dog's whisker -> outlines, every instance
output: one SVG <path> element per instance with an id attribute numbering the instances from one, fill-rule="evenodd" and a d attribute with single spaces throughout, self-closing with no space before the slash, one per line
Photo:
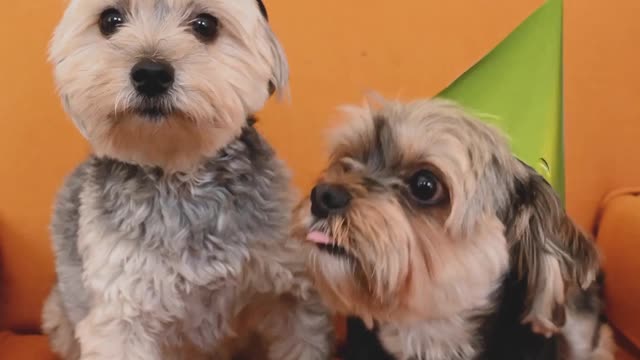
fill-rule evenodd
<path id="1" fill-rule="evenodd" d="M 122 98 L 123 94 L 121 93 L 119 93 L 116 98 L 115 102 L 114 103 L 114 113 L 117 117 L 118 111 L 118 109 L 120 101 L 122 101 Z"/>

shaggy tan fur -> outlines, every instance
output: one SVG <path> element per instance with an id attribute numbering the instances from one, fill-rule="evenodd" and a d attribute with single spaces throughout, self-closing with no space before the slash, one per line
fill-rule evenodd
<path id="1" fill-rule="evenodd" d="M 303 239 L 310 233 L 323 233 L 346 255 L 337 256 L 320 248 L 312 251 L 309 261 L 317 285 L 328 304 L 337 312 L 362 318 L 368 326 L 379 325 L 381 341 L 397 359 L 419 358 L 432 359 L 471 358 L 478 349 L 474 337 L 478 329 L 471 318 L 492 311 L 493 294 L 510 268 L 514 268 L 528 283 L 527 310 L 521 317 L 535 331 L 549 336 L 562 330 L 565 322 L 566 288 L 573 283 L 586 289 L 592 283 L 599 268 L 598 253 L 594 245 L 567 217 L 558 198 L 544 179 L 513 156 L 505 139 L 499 131 L 471 117 L 454 104 L 442 101 L 421 101 L 405 104 L 383 101 L 378 104 L 346 109 L 349 121 L 332 136 L 330 163 L 318 183 L 339 186 L 352 196 L 345 210 L 321 219 L 310 214 L 310 199 L 305 200 L 297 212 L 296 236 Z M 442 199 L 434 205 L 420 205 L 410 194 L 409 179 L 420 170 L 428 170 L 438 178 Z"/>

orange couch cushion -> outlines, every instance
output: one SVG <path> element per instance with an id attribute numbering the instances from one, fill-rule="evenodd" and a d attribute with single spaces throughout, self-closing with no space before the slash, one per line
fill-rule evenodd
<path id="1" fill-rule="evenodd" d="M 55 360 L 56 358 L 50 350 L 46 336 L 36 335 L 18 335 L 7 332 L 0 332 L 0 358 L 10 360 Z"/>
<path id="2" fill-rule="evenodd" d="M 603 252 L 606 281 L 605 288 L 609 318 L 618 331 L 634 345 L 640 348 L 640 282 L 637 277 L 640 271 L 640 197 L 632 192 L 630 193 L 619 193 L 605 201 L 602 210 L 597 240 Z"/>
<path id="3" fill-rule="evenodd" d="M 633 355 L 629 352 L 628 352 L 624 349 L 619 349 L 616 355 L 615 359 L 618 360 L 636 360 L 638 359 L 637 356 Z"/>
<path id="4" fill-rule="evenodd" d="M 570 215 L 584 228 L 591 230 L 595 223 L 595 215 L 601 200 L 607 193 L 622 187 L 640 185 L 640 153 L 638 149 L 640 107 L 636 106 L 640 89 L 640 49 L 637 45 L 640 34 L 640 22 L 636 20 L 640 10 L 640 0 L 598 1 L 564 0 L 563 25 L 564 124 L 566 201 Z"/>
<path id="5" fill-rule="evenodd" d="M 87 146 L 70 121 L 64 115 L 60 101 L 56 95 L 50 66 L 45 62 L 47 43 L 64 7 L 64 1 L 12 1 L 6 10 L 12 15 L 10 20 L 0 22 L 0 40 L 1 68 L 13 70 L 4 72 L 5 85 L 0 93 L 0 175 L 0 281 L 0 329 L 34 333 L 39 327 L 42 304 L 54 280 L 53 260 L 48 231 L 48 227 L 54 196 L 64 177 L 87 154 Z M 15 36 L 15 28 L 26 23 L 30 24 L 29 30 L 21 36 Z"/>

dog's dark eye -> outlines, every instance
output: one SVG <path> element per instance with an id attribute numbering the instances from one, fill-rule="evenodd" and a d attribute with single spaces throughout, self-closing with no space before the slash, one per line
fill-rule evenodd
<path id="1" fill-rule="evenodd" d="M 442 185 L 436 175 L 432 172 L 428 170 L 420 170 L 413 175 L 408 181 L 411 194 L 416 200 L 422 204 L 429 205 L 434 205 L 441 201 L 445 194 Z"/>
<path id="2" fill-rule="evenodd" d="M 118 9 L 110 8 L 102 12 L 99 19 L 99 27 L 102 34 L 106 37 L 113 35 L 123 23 L 124 23 L 125 19 L 122 13 Z"/>
<path id="3" fill-rule="evenodd" d="M 202 41 L 207 42 L 213 41 L 216 37 L 218 33 L 219 23 L 218 19 L 212 15 L 206 14 L 200 14 L 191 22 L 191 26 L 194 32 Z"/>

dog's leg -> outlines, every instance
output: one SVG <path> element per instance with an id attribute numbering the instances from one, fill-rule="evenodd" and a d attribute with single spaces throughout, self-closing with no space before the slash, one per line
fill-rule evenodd
<path id="1" fill-rule="evenodd" d="M 564 338 L 566 346 L 567 359 L 576 360 L 614 360 L 615 344 L 612 331 L 602 316 L 604 310 L 603 306 L 601 289 L 603 278 L 599 277 L 597 282 L 584 291 L 578 286 L 571 286 L 567 292 L 567 321 L 561 333 Z"/>
<path id="2" fill-rule="evenodd" d="M 44 333 L 48 335 L 50 344 L 53 351 L 63 359 L 68 360 L 76 360 L 80 358 L 80 348 L 74 334 L 73 326 L 66 314 L 64 310 L 57 286 L 52 290 L 43 307 L 42 320 L 42 329 Z"/>
<path id="3" fill-rule="evenodd" d="M 332 325 L 330 317 L 325 309 L 317 298 L 304 299 L 287 299 L 282 306 L 276 307 L 260 326 L 261 331 L 269 343 L 269 360 L 296 360 L 300 359 L 311 360 L 325 360 L 331 358 L 333 340 Z"/>
<path id="4" fill-rule="evenodd" d="M 82 360 L 110 360 L 114 359 L 139 360 L 156 360 L 161 359 L 161 347 L 154 335 L 159 332 L 155 330 L 160 329 L 160 324 L 151 323 L 153 316 L 143 316 L 129 305 L 120 303 L 107 303 L 103 302 L 93 306 L 87 317 L 76 326 L 76 334 L 80 343 Z"/>
<path id="5" fill-rule="evenodd" d="M 606 324 L 600 323 L 597 315 L 589 314 L 580 314 L 570 313 L 568 318 L 567 325 L 562 332 L 567 346 L 566 353 L 567 359 L 576 360 L 614 360 L 616 347 L 611 328 Z"/>
<path id="6" fill-rule="evenodd" d="M 614 338 L 613 332 L 609 326 L 605 324 L 602 324 L 599 329 L 600 333 L 599 335 L 600 337 L 598 343 L 591 356 L 591 360 L 614 360 L 615 358 L 616 346 Z"/>

